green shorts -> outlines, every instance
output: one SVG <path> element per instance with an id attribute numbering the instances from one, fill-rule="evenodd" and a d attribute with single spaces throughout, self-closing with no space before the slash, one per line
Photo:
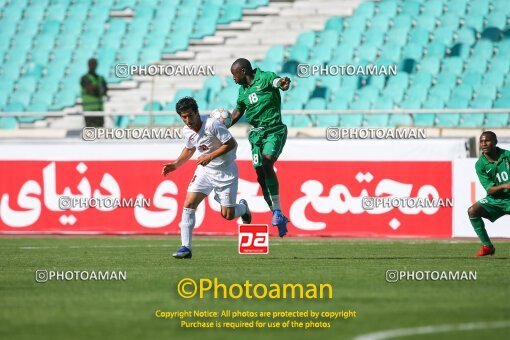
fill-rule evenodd
<path id="1" fill-rule="evenodd" d="M 496 198 L 488 196 L 476 202 L 485 210 L 486 210 L 489 216 L 489 221 L 493 222 L 505 215 L 510 214 L 510 199 L 504 198 Z"/>
<path id="2" fill-rule="evenodd" d="M 252 161 L 255 168 L 262 166 L 262 155 L 270 155 L 277 159 L 280 155 L 286 142 L 287 134 L 287 127 L 284 125 L 278 125 L 273 127 L 265 129 L 251 129 L 248 138 L 251 145 L 252 153 Z"/>

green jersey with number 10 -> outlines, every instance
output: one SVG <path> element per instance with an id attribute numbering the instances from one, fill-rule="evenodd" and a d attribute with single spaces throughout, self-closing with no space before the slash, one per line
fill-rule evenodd
<path id="1" fill-rule="evenodd" d="M 281 98 L 277 82 L 280 77 L 274 73 L 261 71 L 259 68 L 254 68 L 254 78 L 251 85 L 242 85 L 239 89 L 236 109 L 245 115 L 247 122 L 255 128 L 269 128 L 279 125 L 283 125 L 281 115 Z"/>
<path id="2" fill-rule="evenodd" d="M 491 187 L 510 182 L 509 178 L 510 172 L 510 151 L 502 149 L 498 147 L 497 150 L 499 156 L 497 162 L 489 162 L 483 153 L 476 163 L 475 168 L 480 181 L 483 187 L 487 190 Z M 505 189 L 491 196 L 495 198 L 510 198 L 510 190 Z"/>

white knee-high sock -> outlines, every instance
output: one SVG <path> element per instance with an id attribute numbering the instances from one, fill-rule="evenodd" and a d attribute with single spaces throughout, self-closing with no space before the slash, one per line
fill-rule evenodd
<path id="1" fill-rule="evenodd" d="M 193 229 L 195 225 L 195 209 L 188 208 L 184 208 L 183 211 L 181 221 L 179 225 L 181 229 L 181 237 L 182 245 L 187 247 L 187 248 L 191 249 L 192 233 Z"/>
<path id="2" fill-rule="evenodd" d="M 236 204 L 235 209 L 235 218 L 239 217 L 243 215 L 247 212 L 247 206 L 243 204 Z"/>

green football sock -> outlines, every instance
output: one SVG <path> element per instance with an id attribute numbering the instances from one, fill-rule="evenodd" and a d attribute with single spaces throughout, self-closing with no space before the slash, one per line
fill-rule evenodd
<path id="1" fill-rule="evenodd" d="M 474 218 L 470 218 L 470 221 L 473 227 L 481 242 L 485 245 L 491 247 L 493 246 L 486 231 L 484 223 L 481 217 L 476 217 Z"/>
<path id="2" fill-rule="evenodd" d="M 265 180 L 266 186 L 268 190 L 270 197 L 270 201 L 272 202 L 271 206 L 276 210 L 280 210 L 281 209 L 279 199 L 279 185 L 278 180 L 276 176 L 268 178 L 265 178 Z"/>
<path id="3" fill-rule="evenodd" d="M 266 176 L 265 180 L 266 186 L 271 196 L 275 195 L 279 195 L 279 185 L 277 177 L 273 177 L 267 178 Z"/>

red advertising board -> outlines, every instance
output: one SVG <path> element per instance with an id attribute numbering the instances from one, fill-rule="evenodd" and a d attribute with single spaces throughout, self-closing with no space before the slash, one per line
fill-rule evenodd
<path id="1" fill-rule="evenodd" d="M 54 233 L 161 234 L 179 234 L 178 225 L 188 184 L 193 174 L 196 163 L 192 160 L 165 178 L 161 174 L 162 166 L 166 161 L 89 161 L 2 161 L 0 163 L 0 233 Z M 364 211 L 361 197 L 371 196 L 417 197 L 425 195 L 433 198 L 452 199 L 452 177 L 451 162 L 376 161 L 366 162 L 336 161 L 279 161 L 276 168 L 280 183 L 280 192 L 283 212 L 290 218 L 289 235 L 313 236 L 404 237 L 452 237 L 452 208 L 379 208 Z M 248 200 L 255 224 L 270 224 L 271 214 L 263 198 L 250 161 L 240 160 L 239 165 L 239 198 Z M 241 220 L 228 221 L 221 218 L 219 205 L 210 195 L 197 209 L 195 233 L 235 235 Z M 100 207 L 60 209 L 58 200 L 62 195 L 80 199 L 114 197 L 125 199 L 144 199 L 150 202 L 149 206 L 119 207 L 110 210 Z M 270 227 L 271 236 L 277 234 L 276 228 Z"/>

